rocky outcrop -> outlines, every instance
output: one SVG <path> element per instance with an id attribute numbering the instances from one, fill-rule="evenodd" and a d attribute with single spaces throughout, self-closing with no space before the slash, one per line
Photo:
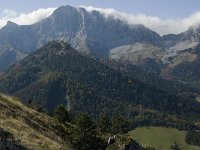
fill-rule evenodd
<path id="1" fill-rule="evenodd" d="M 147 149 L 137 143 L 136 141 L 125 136 L 124 136 L 116 135 L 118 136 L 113 136 L 109 137 L 107 143 L 108 145 L 106 150 L 114 150 L 112 149 L 119 150 L 150 150 L 152 149 Z"/>
<path id="2" fill-rule="evenodd" d="M 0 130 L 0 150 L 24 150 L 26 149 L 18 144 L 19 142 L 20 141 L 16 141 L 14 137 L 11 133 L 4 131 L 1 129 Z"/>

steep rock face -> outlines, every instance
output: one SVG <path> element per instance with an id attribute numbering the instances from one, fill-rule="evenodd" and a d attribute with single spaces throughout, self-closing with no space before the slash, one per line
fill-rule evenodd
<path id="1" fill-rule="evenodd" d="M 97 11 L 88 12 L 83 8 L 74 8 L 70 6 L 63 6 L 54 11 L 54 12 L 50 17 L 35 25 L 36 29 L 35 30 L 42 34 L 44 38 L 43 37 L 44 42 L 40 42 L 44 44 L 47 40 L 49 43 L 49 38 L 61 40 L 67 42 L 73 46 L 77 50 L 82 52 L 85 48 L 90 52 L 95 54 L 97 53 L 101 53 L 101 51 L 106 51 L 106 55 L 108 58 L 109 49 L 122 45 L 129 44 L 138 41 L 142 41 L 152 43 L 159 45 L 161 44 L 161 37 L 156 33 L 147 28 L 142 25 L 138 25 L 130 26 L 118 19 L 111 17 L 107 18 Z M 44 41 L 46 34 L 46 41 Z"/>
<path id="2" fill-rule="evenodd" d="M 37 47 L 39 47 L 50 41 L 55 40 L 65 41 L 69 43 L 75 48 L 79 51 L 88 53 L 89 52 L 87 47 L 86 44 L 85 37 L 86 39 L 85 26 L 84 22 L 85 22 L 84 16 L 86 11 L 81 9 L 74 8 L 70 6 L 63 6 L 54 11 L 54 12 L 50 17 L 32 26 L 33 29 L 34 27 L 34 32 L 37 33 L 38 37 Z"/>
<path id="3" fill-rule="evenodd" d="M 140 145 L 134 140 L 125 136 L 115 135 L 116 136 L 109 137 L 107 149 L 106 147 L 106 150 L 114 150 L 112 149 L 119 150 L 154 150 L 152 149 L 144 148 L 144 147 Z"/>
<path id="4" fill-rule="evenodd" d="M 15 139 L 13 135 L 11 133 L 7 132 L 0 128 L 0 149 L 3 150 L 9 149 L 14 150 L 25 150 L 25 148 L 19 145 L 18 144 L 18 143 Z"/>
<path id="5" fill-rule="evenodd" d="M 80 52 L 93 55 L 100 58 L 108 58 L 110 49 L 124 45 L 129 45 L 135 42 L 140 42 L 151 43 L 155 45 L 161 45 L 161 37 L 156 33 L 147 28 L 142 25 L 135 25 L 131 26 L 118 19 L 111 17 L 106 17 L 97 11 L 88 12 L 83 8 L 76 8 L 69 6 L 62 6 L 53 12 L 51 16 L 35 24 L 31 25 L 26 25 L 20 26 L 9 21 L 5 27 L 0 30 L 0 57 L 7 57 L 9 61 L 3 64 L 0 64 L 1 69 L 2 69 L 27 55 L 48 42 L 54 40 L 61 40 L 71 44 L 73 48 Z M 9 53 L 13 53 L 10 57 Z"/>

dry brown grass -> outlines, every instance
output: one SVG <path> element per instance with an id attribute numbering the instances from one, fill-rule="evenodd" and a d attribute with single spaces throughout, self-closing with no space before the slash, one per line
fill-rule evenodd
<path id="1" fill-rule="evenodd" d="M 0 128 L 13 134 L 16 140 L 20 140 L 21 141 L 21 145 L 29 149 L 38 150 L 53 150 L 66 149 L 70 149 L 65 143 L 63 139 L 57 134 L 56 129 L 58 127 L 64 129 L 62 130 L 66 130 L 65 127 L 59 124 L 52 118 L 44 114 L 35 111 L 25 106 L 16 98 L 1 94 L 0 99 Z"/>
<path id="2" fill-rule="evenodd" d="M 198 56 L 196 54 L 188 53 L 190 52 L 186 52 L 182 53 L 173 59 L 172 64 L 171 63 L 170 67 L 174 67 L 184 62 L 192 62 L 196 60 Z"/>

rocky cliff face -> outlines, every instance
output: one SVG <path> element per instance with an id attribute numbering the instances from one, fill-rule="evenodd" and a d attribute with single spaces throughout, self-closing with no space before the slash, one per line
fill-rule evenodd
<path id="1" fill-rule="evenodd" d="M 0 130 L 0 149 L 3 150 L 8 150 L 6 149 L 11 150 L 25 150 L 25 148 L 19 145 L 19 141 L 17 141 L 15 140 L 13 135 L 11 133 L 4 131 L 1 129 Z"/>
<path id="2" fill-rule="evenodd" d="M 117 135 L 113 135 L 115 136 L 109 137 L 108 144 L 108 145 L 106 149 L 107 150 L 114 150 L 112 149 L 119 150 L 155 150 L 153 149 L 145 148 L 137 143 L 136 141 L 126 136 Z"/>
<path id="3" fill-rule="evenodd" d="M 186 31 L 177 35 L 172 35 L 174 34 L 168 35 L 166 35 L 162 37 L 162 38 L 164 42 L 164 46 L 168 48 L 174 49 L 179 51 L 184 50 L 190 48 L 191 48 L 198 45 L 200 41 L 200 27 L 199 25 L 195 25 L 190 27 L 188 27 L 190 28 Z"/>

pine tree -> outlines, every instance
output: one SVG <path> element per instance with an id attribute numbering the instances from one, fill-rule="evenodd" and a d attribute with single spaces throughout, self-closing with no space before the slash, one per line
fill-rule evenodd
<path id="1" fill-rule="evenodd" d="M 119 115 L 113 115 L 112 118 L 112 130 L 113 134 L 115 134 L 124 133 L 128 131 L 129 123 L 128 121 Z"/>
<path id="2" fill-rule="evenodd" d="M 71 127 L 70 132 L 70 136 L 72 144 L 78 149 L 81 150 L 91 150 L 98 149 L 102 144 L 100 139 L 98 138 L 97 137 L 96 127 L 94 123 L 87 114 L 83 113 L 79 113 L 76 117 L 74 123 L 75 121 L 75 127 Z"/>
<path id="3" fill-rule="evenodd" d="M 98 123 L 98 130 L 103 133 L 110 133 L 111 131 L 111 122 L 109 118 L 106 114 L 104 114 L 100 116 Z"/>
<path id="4" fill-rule="evenodd" d="M 69 114 L 66 108 L 61 104 L 57 106 L 55 110 L 55 116 L 58 121 L 62 123 L 65 123 L 69 121 Z"/>

